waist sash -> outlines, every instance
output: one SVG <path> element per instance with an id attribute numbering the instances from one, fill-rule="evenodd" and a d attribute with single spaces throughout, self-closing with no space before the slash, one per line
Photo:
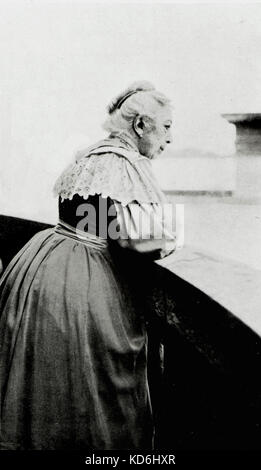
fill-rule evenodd
<path id="1" fill-rule="evenodd" d="M 87 232 L 82 231 L 74 227 L 59 219 L 59 223 L 56 226 L 54 230 L 55 232 L 72 239 L 78 242 L 82 243 L 87 246 L 101 250 L 106 250 L 108 247 L 108 240 Z"/>

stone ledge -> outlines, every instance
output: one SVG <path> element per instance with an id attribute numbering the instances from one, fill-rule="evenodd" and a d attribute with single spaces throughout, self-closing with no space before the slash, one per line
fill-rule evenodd
<path id="1" fill-rule="evenodd" d="M 185 246 L 183 249 L 163 259 L 156 262 L 190 283 L 208 295 L 227 309 L 259 335 L 261 336 L 261 319 L 260 315 L 261 307 L 261 297 L 260 293 L 261 277 L 261 270 L 256 270 L 242 263 L 235 262 L 215 255 L 207 251 L 203 251 L 191 246 Z"/>

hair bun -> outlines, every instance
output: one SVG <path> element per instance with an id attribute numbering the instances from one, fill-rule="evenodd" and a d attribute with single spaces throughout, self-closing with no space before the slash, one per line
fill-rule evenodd
<path id="1" fill-rule="evenodd" d="M 148 81 L 138 81 L 134 82 L 126 89 L 114 98 L 109 104 L 107 108 L 109 114 L 111 114 L 122 105 L 125 100 L 133 94 L 134 94 L 140 91 L 151 91 L 155 90 L 155 88 L 153 84 Z"/>

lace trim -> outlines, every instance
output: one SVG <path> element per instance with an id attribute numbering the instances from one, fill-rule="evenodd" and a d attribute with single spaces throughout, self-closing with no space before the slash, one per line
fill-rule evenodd
<path id="1" fill-rule="evenodd" d="M 91 154 L 83 156 L 69 166 L 56 181 L 54 188 L 54 195 L 61 197 L 62 201 L 65 199 L 72 199 L 76 193 L 86 199 L 91 195 L 99 194 L 105 198 L 109 197 L 125 206 L 131 202 L 136 201 L 140 203 L 162 203 L 166 202 L 166 198 L 160 188 L 156 179 L 149 159 L 141 156 L 136 152 L 110 146 L 103 146 L 92 150 Z"/>

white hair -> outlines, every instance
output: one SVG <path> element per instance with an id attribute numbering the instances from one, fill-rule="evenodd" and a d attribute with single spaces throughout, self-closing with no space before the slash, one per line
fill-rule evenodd
<path id="1" fill-rule="evenodd" d="M 146 81 L 138 81 L 140 82 L 135 82 L 123 92 L 116 96 L 109 104 L 107 108 L 108 112 L 108 116 L 103 126 L 106 131 L 113 132 L 125 131 L 131 128 L 134 118 L 138 115 L 142 115 L 152 121 L 155 117 L 159 108 L 159 107 L 170 106 L 170 100 L 163 94 L 157 91 L 151 83 Z"/>

